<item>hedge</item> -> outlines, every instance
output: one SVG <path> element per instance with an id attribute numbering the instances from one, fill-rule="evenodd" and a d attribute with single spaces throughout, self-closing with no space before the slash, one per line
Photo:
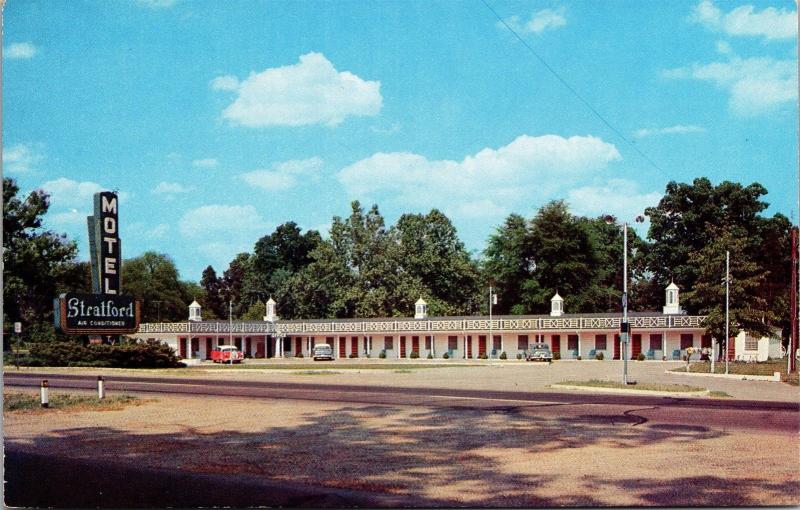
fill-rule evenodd
<path id="1" fill-rule="evenodd" d="M 127 368 L 169 368 L 185 366 L 178 359 L 170 347 L 157 341 L 148 340 L 144 342 L 117 345 L 99 344 L 83 345 L 73 342 L 52 342 L 31 344 L 28 355 L 20 358 L 19 364 L 27 366 L 104 367 Z"/>

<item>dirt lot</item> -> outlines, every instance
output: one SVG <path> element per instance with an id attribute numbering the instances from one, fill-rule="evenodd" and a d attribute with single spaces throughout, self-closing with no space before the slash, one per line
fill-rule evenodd
<path id="1" fill-rule="evenodd" d="M 120 465 L 176 470 L 193 473 L 234 473 L 246 477 L 404 496 L 409 504 L 420 506 L 582 506 L 797 505 L 800 501 L 800 440 L 796 432 L 753 432 L 726 426 L 684 425 L 647 420 L 652 410 L 608 405 L 605 419 L 586 412 L 586 405 L 563 405 L 558 408 L 530 405 L 490 410 L 438 407 L 414 407 L 227 398 L 147 396 L 153 400 L 118 411 L 69 413 L 56 411 L 6 414 L 5 419 L 6 448 L 70 458 L 103 460 Z"/>

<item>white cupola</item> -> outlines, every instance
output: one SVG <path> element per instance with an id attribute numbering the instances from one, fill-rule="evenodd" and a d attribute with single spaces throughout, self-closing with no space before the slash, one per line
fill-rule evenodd
<path id="1" fill-rule="evenodd" d="M 550 315 L 554 317 L 561 316 L 564 312 L 564 301 L 562 297 L 557 292 L 551 299 L 551 310 Z"/>
<path id="2" fill-rule="evenodd" d="M 420 297 L 415 304 L 415 314 L 414 319 L 422 319 L 427 318 L 427 303 Z"/>
<path id="3" fill-rule="evenodd" d="M 679 287 L 672 281 L 667 288 L 666 286 L 665 305 L 663 308 L 663 314 L 680 314 L 679 295 Z"/>
<path id="4" fill-rule="evenodd" d="M 189 316 L 188 320 L 195 322 L 202 321 L 201 314 L 201 306 L 196 300 L 192 300 L 194 301 L 189 305 Z"/>
<path id="5" fill-rule="evenodd" d="M 278 318 L 276 314 L 276 302 L 270 297 L 266 304 L 266 314 L 263 320 L 270 322 L 274 322 Z"/>

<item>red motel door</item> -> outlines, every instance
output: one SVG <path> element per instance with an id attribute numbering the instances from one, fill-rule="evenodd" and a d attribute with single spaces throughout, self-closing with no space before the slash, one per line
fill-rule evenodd
<path id="1" fill-rule="evenodd" d="M 617 360 L 620 359 L 620 335 L 616 334 L 615 336 L 614 334 L 614 342 L 613 359 Z"/>
<path id="2" fill-rule="evenodd" d="M 479 335 L 478 355 L 479 357 L 485 354 L 486 354 L 486 336 L 481 335 L 480 337 Z"/>
<path id="3" fill-rule="evenodd" d="M 641 334 L 634 334 L 632 336 L 631 359 L 636 359 L 641 352 Z"/>
<path id="4" fill-rule="evenodd" d="M 346 356 L 346 337 L 343 337 L 339 339 L 339 357 L 341 358 L 345 358 Z"/>
<path id="5" fill-rule="evenodd" d="M 413 336 L 412 339 L 412 352 L 419 354 L 419 337 L 417 336 Z"/>
<path id="6" fill-rule="evenodd" d="M 400 338 L 400 357 L 405 359 L 406 355 L 406 339 L 403 335 Z"/>

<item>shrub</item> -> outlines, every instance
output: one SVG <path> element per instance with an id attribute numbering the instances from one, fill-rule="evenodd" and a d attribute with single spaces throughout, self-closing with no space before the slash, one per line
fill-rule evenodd
<path id="1" fill-rule="evenodd" d="M 450 357 L 448 352 L 445 352 L 442 357 L 444 358 L 442 359 L 449 359 Z"/>
<path id="2" fill-rule="evenodd" d="M 350 359 L 357 358 L 358 356 L 358 355 L 354 353 L 352 353 L 348 356 Z"/>
<path id="3" fill-rule="evenodd" d="M 77 366 L 129 368 L 167 368 L 184 366 L 169 346 L 154 340 L 149 340 L 144 342 L 115 345 L 101 344 L 84 346 L 74 342 L 53 342 L 32 344 L 26 361 L 32 366 Z"/>
<path id="4" fill-rule="evenodd" d="M 304 356 L 302 352 L 298 352 L 295 354 L 295 358 L 304 358 Z"/>
<path id="5" fill-rule="evenodd" d="M 416 351 L 411 351 L 410 355 L 409 353 L 409 358 L 412 359 L 418 359 L 419 357 L 419 353 Z"/>
<path id="6" fill-rule="evenodd" d="M 646 356 L 642 353 L 640 352 L 637 356 L 637 361 L 644 361 L 646 358 Z"/>
<path id="7" fill-rule="evenodd" d="M 379 354 L 379 358 L 381 359 L 385 359 L 386 357 L 386 352 L 385 350 L 381 350 Z"/>
<path id="8" fill-rule="evenodd" d="M 604 353 L 602 352 L 598 352 L 597 354 L 596 352 L 595 359 L 598 360 L 603 360 L 604 358 Z"/>
<path id="9" fill-rule="evenodd" d="M 576 358 L 576 360 L 580 361 L 581 359 L 582 361 L 582 356 L 580 355 L 579 354 Z"/>
<path id="10" fill-rule="evenodd" d="M 429 352 L 427 356 L 427 359 L 432 359 L 434 358 L 432 353 Z"/>
<path id="11" fill-rule="evenodd" d="M 500 353 L 499 359 L 504 360 L 508 359 L 507 358 L 507 355 L 505 351 L 504 351 Z"/>
<path id="12" fill-rule="evenodd" d="M 553 360 L 559 360 L 561 359 L 561 355 L 560 352 L 554 352 L 553 355 Z"/>
<path id="13" fill-rule="evenodd" d="M 479 359 L 483 359 L 484 360 L 488 359 L 488 357 L 486 353 L 484 353 L 479 355 Z"/>
<path id="14" fill-rule="evenodd" d="M 516 356 L 517 361 L 522 359 L 522 355 L 523 354 L 519 353 Z"/>

